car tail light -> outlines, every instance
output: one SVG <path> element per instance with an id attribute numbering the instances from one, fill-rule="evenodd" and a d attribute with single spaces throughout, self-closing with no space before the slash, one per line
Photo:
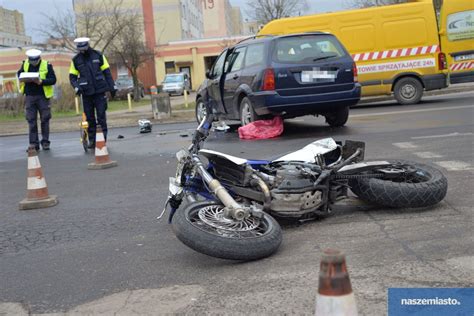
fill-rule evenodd
<path id="1" fill-rule="evenodd" d="M 268 69 L 266 69 L 264 73 L 263 84 L 263 89 L 264 91 L 275 90 L 275 79 L 274 70 L 270 68 Z"/>
<path id="2" fill-rule="evenodd" d="M 356 63 L 354 61 L 353 66 L 353 78 L 354 82 L 358 82 L 358 72 Z"/>
<path id="3" fill-rule="evenodd" d="M 438 60 L 439 70 L 442 70 L 447 69 L 447 64 L 446 57 L 445 53 L 439 53 L 438 56 Z"/>

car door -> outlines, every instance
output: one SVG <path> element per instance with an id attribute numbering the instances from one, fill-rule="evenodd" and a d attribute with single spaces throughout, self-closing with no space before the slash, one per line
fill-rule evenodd
<path id="1" fill-rule="evenodd" d="M 225 74 L 223 85 L 223 99 L 224 107 L 227 113 L 231 114 L 236 112 L 234 106 L 234 101 L 235 93 L 239 86 L 240 82 L 240 76 L 244 65 L 244 61 L 245 57 L 246 47 L 238 47 L 228 54 L 227 62 L 227 68 Z"/>
<path id="2" fill-rule="evenodd" d="M 221 81 L 223 81 L 224 76 L 223 76 L 226 57 L 227 55 L 227 49 L 220 54 L 209 73 L 209 79 L 207 88 L 208 92 L 209 101 L 211 108 L 215 110 L 219 114 L 226 113 L 222 100 L 222 86 Z"/>

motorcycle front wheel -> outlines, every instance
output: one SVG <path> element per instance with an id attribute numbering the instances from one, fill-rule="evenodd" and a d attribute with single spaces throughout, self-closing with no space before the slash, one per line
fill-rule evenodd
<path id="1" fill-rule="evenodd" d="M 364 178 L 354 179 L 349 182 L 352 191 L 362 200 L 383 206 L 398 208 L 411 208 L 432 206 L 443 200 L 447 192 L 448 183 L 446 177 L 438 170 L 430 166 L 424 164 L 400 160 L 389 160 L 392 165 L 388 167 L 384 168 L 377 167 L 372 170 L 365 171 L 368 173 L 378 173 L 387 175 L 386 177 L 376 178 Z M 399 176 L 388 176 L 389 173 L 399 173 Z"/>
<path id="2" fill-rule="evenodd" d="M 225 259 L 247 261 L 259 259 L 269 256 L 276 252 L 282 241 L 282 231 L 277 221 L 265 212 L 263 218 L 250 217 L 241 221 L 230 219 L 223 216 L 224 206 L 220 204 L 206 201 L 192 203 L 188 205 L 182 210 L 177 211 L 173 218 L 173 230 L 178 239 L 186 245 L 196 251 L 214 257 Z"/>

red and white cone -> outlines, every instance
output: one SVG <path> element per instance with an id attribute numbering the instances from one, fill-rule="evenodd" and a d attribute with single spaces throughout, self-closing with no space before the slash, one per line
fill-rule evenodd
<path id="1" fill-rule="evenodd" d="M 88 164 L 88 169 L 96 170 L 99 169 L 105 169 L 117 166 L 119 164 L 115 161 L 112 161 L 109 156 L 104 136 L 102 129 L 100 125 L 97 126 L 96 135 L 95 160 L 96 161 Z"/>
<path id="2" fill-rule="evenodd" d="M 39 159 L 36 151 L 33 147 L 28 150 L 28 167 L 27 190 L 27 197 L 19 203 L 19 210 L 25 210 L 43 208 L 54 206 L 58 203 L 57 197 L 53 195 L 49 195 L 47 186 L 46 181 L 44 177 Z"/>
<path id="3" fill-rule="evenodd" d="M 319 284 L 318 292 L 316 302 L 316 307 L 315 316 L 358 316 L 355 300 L 350 281 L 346 265 L 345 255 L 341 251 L 330 249 L 324 250 L 320 265 Z"/>

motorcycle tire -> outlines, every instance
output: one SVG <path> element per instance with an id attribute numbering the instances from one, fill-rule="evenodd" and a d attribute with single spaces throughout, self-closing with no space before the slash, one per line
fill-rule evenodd
<path id="1" fill-rule="evenodd" d="M 416 168 L 416 177 L 408 182 L 398 182 L 391 179 L 375 178 L 362 178 L 350 180 L 349 184 L 353 192 L 360 198 L 368 202 L 383 206 L 397 208 L 411 208 L 432 206 L 440 202 L 446 196 L 448 183 L 446 177 L 438 170 L 430 166 L 424 164 L 400 160 L 388 160 L 392 163 L 400 163 Z"/>
<path id="2" fill-rule="evenodd" d="M 186 245 L 196 251 L 210 256 L 225 259 L 245 261 L 249 261 L 264 258 L 269 256 L 276 252 L 282 241 L 282 231 L 277 221 L 272 217 L 265 213 L 262 219 L 258 220 L 259 225 L 253 230 L 242 231 L 236 231 L 222 230 L 212 226 L 202 220 L 199 216 L 199 211 L 217 214 L 225 207 L 222 204 L 206 201 L 204 202 L 195 202 L 188 205 L 182 210 L 177 210 L 172 220 L 173 230 L 178 239 Z M 223 224 L 229 224 L 228 220 L 226 220 Z M 212 218 L 217 220 L 218 216 Z"/>

